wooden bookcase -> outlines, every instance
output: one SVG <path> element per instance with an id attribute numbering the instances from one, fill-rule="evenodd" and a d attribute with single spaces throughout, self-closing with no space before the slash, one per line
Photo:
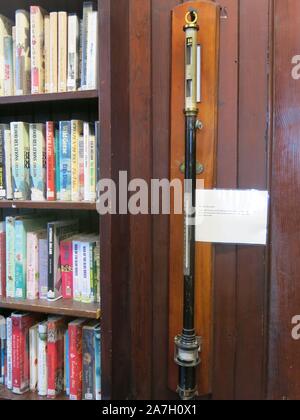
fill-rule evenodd
<path id="1" fill-rule="evenodd" d="M 129 138 L 128 115 L 129 110 L 128 99 L 128 18 L 128 2 L 124 0 L 97 0 L 99 15 L 99 90 L 0 98 L 0 122 L 4 123 L 16 120 L 30 122 L 43 122 L 47 120 L 56 120 L 76 118 L 93 121 L 99 120 L 101 125 L 101 144 L 99 153 L 101 158 L 101 177 L 117 179 L 119 170 L 128 170 L 128 144 Z M 98 216 L 95 203 L 58 202 L 0 201 L 1 216 L 21 213 L 28 210 L 37 213 L 46 211 L 57 212 L 64 217 L 79 217 L 81 225 L 99 232 L 101 245 L 101 310 L 98 304 L 85 305 L 62 300 L 54 303 L 39 301 L 34 302 L 9 299 L 0 299 L 0 311 L 7 311 L 17 310 L 47 314 L 54 314 L 93 319 L 101 319 L 102 329 L 102 387 L 103 399 L 126 399 L 130 390 L 128 331 L 128 315 L 129 311 L 127 299 L 128 279 L 128 235 L 127 216 Z M 0 4 L 0 13 L 13 19 L 15 10 L 22 8 L 28 10 L 31 4 L 39 5 L 50 11 L 62 10 L 82 14 L 83 0 L 36 0 L 32 2 L 25 0 L 11 0 Z M 35 394 L 15 395 L 0 386 L 0 399 L 39 399 Z"/>

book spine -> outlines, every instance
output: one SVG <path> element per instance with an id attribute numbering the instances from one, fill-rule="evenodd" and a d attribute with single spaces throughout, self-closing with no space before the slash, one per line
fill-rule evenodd
<path id="1" fill-rule="evenodd" d="M 93 296 L 93 290 L 91 284 L 91 268 L 93 271 L 93 267 L 91 267 L 90 243 L 88 242 L 82 242 L 81 245 L 81 249 L 80 258 L 82 261 L 81 267 L 82 269 L 81 277 L 82 279 L 82 292 L 81 299 L 83 303 L 91 303 L 94 301 Z"/>
<path id="2" fill-rule="evenodd" d="M 59 131 L 57 128 L 55 131 L 55 175 L 56 195 L 56 199 L 59 200 L 60 200 L 61 189 L 60 182 L 60 136 Z"/>
<path id="3" fill-rule="evenodd" d="M 47 201 L 55 201 L 56 197 L 55 180 L 55 164 L 56 166 L 55 157 L 55 129 L 54 122 L 48 121 L 46 124 L 46 134 L 47 148 L 46 146 L 47 152 Z"/>
<path id="4" fill-rule="evenodd" d="M 58 13 L 53 11 L 50 15 L 50 92 L 55 94 L 58 90 Z"/>
<path id="5" fill-rule="evenodd" d="M 89 145 L 90 143 L 90 194 L 89 201 L 92 201 L 90 202 L 96 201 L 96 172 L 97 168 L 96 167 L 96 139 L 95 135 L 91 135 Z"/>
<path id="6" fill-rule="evenodd" d="M 6 176 L 5 167 L 5 127 L 4 125 L 0 125 L 0 199 L 5 199 L 6 197 L 6 179 L 5 174 Z"/>
<path id="7" fill-rule="evenodd" d="M 67 240 L 60 243 L 60 249 L 61 260 L 62 282 L 62 295 L 64 299 L 73 299 L 73 255 L 72 253 L 73 249 L 72 241 Z"/>
<path id="8" fill-rule="evenodd" d="M 12 172 L 14 192 L 14 200 L 30 200 L 30 156 L 29 135 L 28 124 L 22 123 L 16 123 L 11 123 L 12 141 Z"/>
<path id="9" fill-rule="evenodd" d="M 13 90 L 13 95 L 16 95 L 16 26 L 13 26 L 12 29 L 13 48 Z"/>
<path id="10" fill-rule="evenodd" d="M 82 342 L 83 350 L 82 348 L 83 358 L 83 372 L 82 376 L 83 386 L 83 400 L 95 400 L 95 359 L 94 336 L 94 330 L 89 328 L 83 328 L 83 337 Z"/>
<path id="11" fill-rule="evenodd" d="M 6 199 L 8 200 L 12 200 L 13 198 L 12 176 L 12 167 L 11 146 L 11 132 L 9 128 L 8 127 L 5 131 L 5 153 L 4 151 L 5 157 L 5 169 L 6 189 Z"/>
<path id="12" fill-rule="evenodd" d="M 37 234 L 33 232 L 28 232 L 27 235 L 27 300 L 34 300 L 38 299 L 39 295 L 39 287 L 38 280 L 39 272 L 38 261 L 39 263 L 38 254 L 38 243 L 39 239 Z"/>
<path id="13" fill-rule="evenodd" d="M 84 168 L 85 164 L 84 153 L 84 136 L 80 135 L 78 143 L 78 150 L 79 156 L 78 160 L 79 174 L 79 201 L 83 201 L 84 199 Z"/>
<path id="14" fill-rule="evenodd" d="M 72 170 L 71 166 L 71 157 L 72 159 L 71 152 L 71 121 L 61 121 L 60 124 L 60 200 L 65 201 L 71 201 L 72 197 L 71 196 L 71 174 Z"/>
<path id="15" fill-rule="evenodd" d="M 47 323 L 41 323 L 38 328 L 38 395 L 42 396 L 46 396 L 48 391 L 47 376 L 48 378 L 47 369 Z"/>
<path id="16" fill-rule="evenodd" d="M 6 294 L 8 298 L 15 298 L 15 219 L 12 217 L 7 217 L 6 220 Z"/>
<path id="17" fill-rule="evenodd" d="M 68 16 L 68 72 L 67 87 L 68 91 L 76 91 L 79 86 L 79 31 L 80 33 L 79 24 L 79 20 L 76 14 L 72 14 Z"/>
<path id="18" fill-rule="evenodd" d="M 40 7 L 36 6 L 30 6 L 30 17 L 31 39 L 31 94 L 37 94 L 44 93 L 44 18 L 43 13 Z"/>
<path id="19" fill-rule="evenodd" d="M 27 239 L 23 221 L 18 219 L 15 223 L 15 297 L 18 299 L 26 299 L 26 263 Z"/>
<path id="20" fill-rule="evenodd" d="M 5 48 L 4 43 L 3 41 L 5 36 L 9 36 L 12 35 L 12 22 L 10 21 L 2 15 L 1 14 L 0 21 L 0 41 L 1 39 L 0 46 L 0 96 L 3 96 L 5 92 L 5 87 L 4 89 L 5 81 Z"/>
<path id="21" fill-rule="evenodd" d="M 2 227 L 0 233 L 0 296 L 2 297 L 6 297 L 6 238 L 5 227 L 5 223 L 1 223 Z"/>
<path id="22" fill-rule="evenodd" d="M 69 325 L 69 330 L 70 360 L 70 400 L 82 400 L 82 327 L 75 325 Z"/>
<path id="23" fill-rule="evenodd" d="M 8 35 L 3 38 L 4 46 L 4 96 L 10 96 L 14 95 L 14 78 L 13 55 L 13 37 L 9 35 Z"/>
<path id="24" fill-rule="evenodd" d="M 87 89 L 97 89 L 97 53 L 98 49 L 97 45 L 98 37 L 98 11 L 94 11 L 88 15 L 88 42 L 87 65 Z"/>
<path id="25" fill-rule="evenodd" d="M 100 154 L 101 146 L 100 142 L 101 136 L 101 130 L 100 123 L 101 122 L 97 121 L 95 123 L 95 127 L 96 145 L 96 184 L 97 186 L 101 178 L 100 161 Z"/>
<path id="26" fill-rule="evenodd" d="M 80 302 L 81 302 L 82 297 L 81 299 L 82 292 L 81 288 L 80 275 L 81 270 L 80 269 L 80 242 L 78 241 L 73 241 L 73 296 L 75 301 Z"/>
<path id="27" fill-rule="evenodd" d="M 54 269 L 55 271 L 54 262 L 55 257 L 54 254 L 54 246 L 55 228 L 54 224 L 50 223 L 48 225 L 48 295 L 47 293 L 48 299 L 55 299 L 55 276 Z"/>
<path id="28" fill-rule="evenodd" d="M 47 356 L 47 368 L 48 378 L 47 382 L 48 386 L 47 394 L 48 398 L 52 398 L 56 396 L 56 391 L 57 383 L 56 376 L 58 368 L 57 351 L 57 332 L 56 327 L 54 322 L 48 321 L 48 333 Z"/>
<path id="29" fill-rule="evenodd" d="M 31 67 L 30 56 L 30 24 L 29 13 L 24 10 L 17 10 L 16 13 L 16 69 L 15 73 L 16 81 L 15 79 L 16 89 L 16 95 L 25 95 L 30 93 L 30 89 L 31 85 L 30 80 Z"/>
<path id="30" fill-rule="evenodd" d="M 69 396 L 70 394 L 70 372 L 69 353 L 69 334 L 68 329 L 65 333 L 65 385 L 66 395 Z"/>
<path id="31" fill-rule="evenodd" d="M 29 349 L 30 357 L 30 391 L 34 392 L 37 388 L 38 380 L 38 332 L 37 327 L 32 327 L 29 331 L 29 343 L 30 351 Z"/>
<path id="32" fill-rule="evenodd" d="M 7 344 L 6 325 L 6 321 L 4 317 L 0 315 L 0 367 L 0 384 L 5 385 L 6 372 L 6 368 L 7 348 Z"/>
<path id="33" fill-rule="evenodd" d="M 95 388 L 96 400 L 100 400 L 102 399 L 101 378 L 101 328 L 97 327 L 95 330 L 94 338 L 95 342 L 94 349 L 95 347 Z"/>
<path id="34" fill-rule="evenodd" d="M 90 177 L 91 173 L 90 160 L 91 160 L 90 151 L 91 151 L 90 144 L 90 124 L 88 123 L 84 123 L 84 201 L 90 201 L 90 189 L 91 181 Z"/>
<path id="35" fill-rule="evenodd" d="M 23 368 L 22 342 L 22 321 L 20 317 L 14 317 L 12 314 L 12 367 L 13 389 L 13 393 L 21 394 L 21 376 L 22 376 L 21 372 Z"/>
<path id="36" fill-rule="evenodd" d="M 12 321 L 11 317 L 10 317 L 6 319 L 7 327 L 7 366 L 6 383 L 7 389 L 12 390 Z"/>
<path id="37" fill-rule="evenodd" d="M 58 73 L 58 92 L 67 92 L 67 36 L 68 16 L 66 12 L 59 12 L 58 15 Z"/>
<path id="38" fill-rule="evenodd" d="M 81 89 L 86 91 L 87 87 L 87 70 L 88 48 L 88 33 L 90 29 L 88 25 L 89 15 L 89 14 L 93 12 L 93 3 L 91 2 L 84 2 L 83 7 L 83 14 L 82 35 L 82 60 L 81 67 L 82 65 L 81 74 Z"/>
<path id="39" fill-rule="evenodd" d="M 31 201 L 45 201 L 46 177 L 46 143 L 45 124 L 30 124 L 30 159 L 31 163 L 30 167 L 31 181 Z"/>
<path id="40" fill-rule="evenodd" d="M 48 290 L 48 243 L 47 239 L 39 239 L 39 249 L 38 253 L 39 259 L 39 298 L 43 300 L 47 300 Z"/>
<path id="41" fill-rule="evenodd" d="M 94 251 L 95 265 L 95 277 L 94 281 L 96 289 L 96 302 L 100 304 L 101 300 L 101 296 L 100 279 L 101 274 L 100 271 L 100 247 L 99 243 L 97 243 Z"/>
<path id="42" fill-rule="evenodd" d="M 72 192 L 71 197 L 73 201 L 79 201 L 80 195 L 80 184 L 79 186 L 80 181 L 79 176 L 80 178 L 79 169 L 79 145 L 80 137 L 82 134 L 82 121 L 72 120 L 71 123 L 71 137 L 72 141 L 71 154 L 72 176 L 71 178 Z"/>
<path id="43" fill-rule="evenodd" d="M 45 15 L 44 20 L 44 49 L 45 69 L 45 93 L 50 93 L 50 53 L 51 49 L 50 42 L 50 17 L 49 15 Z"/>

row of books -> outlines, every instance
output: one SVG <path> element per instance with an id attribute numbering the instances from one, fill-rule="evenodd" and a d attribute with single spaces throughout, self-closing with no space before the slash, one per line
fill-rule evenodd
<path id="1" fill-rule="evenodd" d="M 55 398 L 64 392 L 72 400 L 101 400 L 101 331 L 100 324 L 96 321 L 89 321 L 82 319 L 71 321 L 66 318 L 58 316 L 49 316 L 46 320 L 37 315 L 15 312 L 8 317 L 0 316 L 0 346 L 1 350 L 0 357 L 1 366 L 0 375 L 0 383 L 5 386 L 14 393 L 21 395 L 29 391 L 36 392 L 42 397 Z"/>
<path id="2" fill-rule="evenodd" d="M 95 9 L 95 2 L 84 2 L 82 18 L 73 13 L 69 14 L 63 11 L 49 13 L 38 6 L 30 6 L 30 12 L 23 10 L 16 10 L 14 22 L 0 14 L 0 96 L 4 96 L 49 93 L 95 89 L 97 88 L 98 24 L 98 13 Z"/>
<path id="3" fill-rule="evenodd" d="M 41 299 L 56 300 L 61 298 L 70 299 L 87 304 L 96 302 L 100 302 L 100 251 L 99 236 L 91 234 L 78 233 L 78 220 L 54 221 L 48 222 L 50 216 L 34 216 L 27 215 L 14 217 L 8 216 L 5 221 L 0 223 L 0 297 L 32 300 Z"/>
<path id="4" fill-rule="evenodd" d="M 98 153 L 100 149 L 100 129 L 99 122 L 91 123 L 78 120 L 67 121 L 39 123 L 12 122 L 8 124 L 0 124 L 0 199 L 12 200 L 53 201 L 81 201 L 96 202 L 96 189 L 97 183 L 100 178 L 100 161 Z"/>

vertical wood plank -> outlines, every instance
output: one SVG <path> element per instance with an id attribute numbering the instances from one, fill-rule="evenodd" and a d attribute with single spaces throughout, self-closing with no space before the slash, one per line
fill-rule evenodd
<path id="1" fill-rule="evenodd" d="M 130 157 L 131 178 L 141 178 L 150 184 L 152 173 L 152 136 L 151 85 L 151 0 L 129 0 L 130 16 L 130 121 L 131 132 Z M 131 339 L 133 352 L 132 359 L 133 394 L 135 399 L 147 399 L 151 398 L 152 378 L 152 358 L 150 353 L 152 348 L 152 229 L 151 216 L 147 215 L 130 216 L 130 231 L 131 235 L 130 254 L 130 269 L 131 283 L 130 287 L 131 299 Z M 118 140 L 122 142 L 122 137 Z"/>

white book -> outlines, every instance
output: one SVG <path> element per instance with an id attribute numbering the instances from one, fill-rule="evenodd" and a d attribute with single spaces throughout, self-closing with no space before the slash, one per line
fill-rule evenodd
<path id="1" fill-rule="evenodd" d="M 78 302 L 81 302 L 81 280 L 80 273 L 81 275 L 80 259 L 81 245 L 80 241 L 74 240 L 73 241 L 73 292 L 74 300 Z"/>
<path id="2" fill-rule="evenodd" d="M 38 329 L 38 395 L 43 396 L 47 396 L 48 386 L 48 382 L 47 377 L 48 379 L 47 358 L 47 322 L 42 322 L 44 323 L 39 324 Z"/>
<path id="3" fill-rule="evenodd" d="M 58 15 L 58 92 L 67 92 L 67 60 L 68 50 L 67 52 L 68 45 L 67 40 L 68 36 L 68 28 L 67 30 L 68 22 L 68 16 L 66 12 L 59 12 Z"/>
<path id="4" fill-rule="evenodd" d="M 89 28 L 89 15 L 93 13 L 94 4 L 92 1 L 88 1 L 83 3 L 83 12 L 82 35 L 82 51 L 81 74 L 81 90 L 86 90 L 87 88 L 87 69 L 88 47 L 88 36 L 89 30 L 92 28 Z"/>
<path id="5" fill-rule="evenodd" d="M 92 90 L 97 88 L 97 73 L 98 51 L 98 11 L 93 12 L 88 14 L 88 41 L 87 46 L 88 44 L 87 57 L 87 81 L 86 86 L 88 90 Z"/>
<path id="6" fill-rule="evenodd" d="M 58 89 L 58 13 L 53 11 L 50 15 L 50 89 L 50 93 L 57 93 Z"/>
<path id="7" fill-rule="evenodd" d="M 8 36 L 4 36 L 3 40 L 4 44 L 4 96 L 13 96 L 14 94 L 14 78 L 13 55 L 13 37 L 9 35 Z"/>
<path id="8" fill-rule="evenodd" d="M 37 6 L 30 6 L 30 18 L 31 40 L 31 94 L 37 94 L 44 93 L 44 16 L 45 12 L 41 7 Z"/>
<path id="9" fill-rule="evenodd" d="M 13 386 L 12 379 L 12 320 L 10 317 L 6 319 L 7 331 L 7 370 L 6 381 L 6 385 L 9 390 L 12 390 Z"/>
<path id="10" fill-rule="evenodd" d="M 6 196 L 7 200 L 12 200 L 13 198 L 12 177 L 12 169 L 11 140 L 11 133 L 10 129 L 6 129 L 4 133 L 5 145 L 5 167 L 6 187 Z"/>
<path id="11" fill-rule="evenodd" d="M 91 127 L 90 123 L 85 122 L 84 125 L 83 135 L 84 137 L 84 201 L 90 201 L 90 196 L 91 190 L 90 192 L 91 180 L 91 174 L 90 157 L 91 159 L 90 153 L 91 149 L 90 148 L 90 143 Z"/>
<path id="12" fill-rule="evenodd" d="M 0 96 L 4 96 L 4 87 L 5 75 L 4 56 L 4 37 L 10 35 L 12 35 L 12 22 L 4 16 L 0 14 Z"/>
<path id="13" fill-rule="evenodd" d="M 13 72 L 14 70 L 13 79 L 13 94 L 16 95 L 15 77 L 16 67 L 16 26 L 13 26 L 12 29 L 13 48 Z"/>
<path id="14" fill-rule="evenodd" d="M 16 10 L 16 58 L 15 77 L 16 95 L 23 95 L 30 94 L 31 88 L 31 70 L 30 47 L 30 16 L 28 12 L 24 10 Z"/>
<path id="15" fill-rule="evenodd" d="M 45 69 L 45 93 L 50 93 L 50 15 L 46 15 L 44 18 L 44 49 Z"/>
<path id="16" fill-rule="evenodd" d="M 70 14 L 68 17 L 68 68 L 67 91 L 76 91 L 79 86 L 79 39 L 80 25 L 78 16 L 75 14 Z"/>
<path id="17" fill-rule="evenodd" d="M 36 391 L 38 382 L 38 325 L 34 325 L 36 326 L 31 327 L 29 331 L 29 352 L 30 372 L 30 390 L 32 391 Z"/>

